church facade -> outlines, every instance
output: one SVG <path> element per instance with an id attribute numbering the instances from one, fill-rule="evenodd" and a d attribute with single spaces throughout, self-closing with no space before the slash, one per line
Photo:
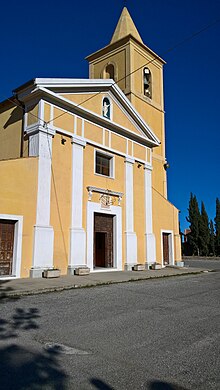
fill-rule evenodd
<path id="1" fill-rule="evenodd" d="M 182 258 L 179 231 L 178 209 L 167 200 L 167 193 L 163 88 L 163 60 L 144 44 L 126 8 L 124 8 L 109 45 L 87 57 L 89 64 L 89 79 L 33 79 L 15 90 L 13 97 L 0 103 L 0 277 L 41 277 L 43 269 L 59 268 L 62 274 L 73 274 L 75 269 L 81 266 L 88 266 L 92 272 L 111 270 L 131 270 L 135 264 L 145 264 L 146 268 L 153 263 L 159 263 L 163 266 L 173 265 Z"/>

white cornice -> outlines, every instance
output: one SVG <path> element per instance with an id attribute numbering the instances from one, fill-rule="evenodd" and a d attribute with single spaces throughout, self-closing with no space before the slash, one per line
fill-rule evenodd
<path id="1" fill-rule="evenodd" d="M 51 136 L 54 137 L 55 133 L 55 129 L 49 128 L 50 127 L 45 127 L 37 123 L 32 125 L 31 125 L 27 127 L 25 131 L 28 136 L 35 134 L 39 132 L 41 132 Z"/>
<path id="2" fill-rule="evenodd" d="M 118 197 L 122 197 L 124 194 L 122 192 L 118 192 L 106 189 L 96 187 L 92 186 L 87 186 L 88 193 L 89 192 L 94 192 L 101 193 L 109 195 Z"/>
<path id="3" fill-rule="evenodd" d="M 54 78 L 36 78 L 35 81 L 35 85 L 40 87 L 41 86 L 48 88 L 60 88 L 71 87 L 76 88 L 93 87 L 106 87 L 108 88 L 115 83 L 114 80 L 110 79 L 78 79 Z"/>

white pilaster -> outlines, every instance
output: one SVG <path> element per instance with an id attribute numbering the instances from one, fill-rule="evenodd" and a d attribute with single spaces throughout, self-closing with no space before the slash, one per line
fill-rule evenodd
<path id="1" fill-rule="evenodd" d="M 70 251 L 69 258 L 68 273 L 73 274 L 75 268 L 86 265 L 86 235 L 84 230 L 82 226 L 82 219 L 83 197 L 83 153 L 86 142 L 81 138 L 73 135 L 72 140 L 72 196 L 71 217 L 70 240 Z"/>
<path id="2" fill-rule="evenodd" d="M 34 227 L 34 237 L 33 254 L 32 267 L 30 273 L 31 277 L 42 277 L 42 271 L 47 268 L 53 267 L 53 248 L 54 234 L 53 229 L 50 225 L 50 204 L 51 182 L 51 169 L 52 147 L 52 138 L 55 134 L 55 130 L 48 129 L 40 124 L 36 124 L 26 128 L 26 132 L 29 137 L 29 156 L 38 156 L 38 172 L 37 195 L 36 220 L 36 224 Z"/>
<path id="3" fill-rule="evenodd" d="M 127 156 L 125 160 L 125 185 L 126 193 L 125 191 L 126 207 L 126 228 L 125 237 L 126 247 L 125 270 L 132 270 L 133 265 L 137 263 L 137 239 L 136 234 L 134 231 L 134 211 L 133 188 L 133 169 L 134 159 L 128 156 Z"/>
<path id="4" fill-rule="evenodd" d="M 146 265 L 148 269 L 149 265 L 156 262 L 156 244 L 155 237 L 153 233 L 153 228 L 152 207 L 152 167 L 146 164 L 145 167 L 145 224 L 146 230 L 145 234 L 146 242 Z"/>

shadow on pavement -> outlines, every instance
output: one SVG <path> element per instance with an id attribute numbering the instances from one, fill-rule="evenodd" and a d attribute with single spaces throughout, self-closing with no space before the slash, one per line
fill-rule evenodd
<path id="1" fill-rule="evenodd" d="M 65 389 L 65 380 L 66 376 L 64 372 L 61 371 L 57 358 L 57 352 L 51 352 L 35 353 L 14 344 L 0 349 L 1 360 L 0 363 L 0 387 L 3 389 L 11 389 L 15 390 L 34 389 L 38 390 L 45 388 L 56 390 L 61 390 Z"/>
<path id="2" fill-rule="evenodd" d="M 51 390 L 63 390 L 66 388 L 65 383 L 67 376 L 60 367 L 58 359 L 59 352 L 55 349 L 51 349 L 47 351 L 40 347 L 40 351 L 36 351 L 31 347 L 25 347 L 19 344 L 19 338 L 22 333 L 30 332 L 39 328 L 37 321 L 40 317 L 39 309 L 35 308 L 16 308 L 9 318 L 0 318 L 0 341 L 5 344 L 0 348 L 0 389 L 24 390 L 31 389 L 39 390 L 43 388 L 47 388 Z M 0 285 L 0 299 L 2 304 L 8 304 L 7 292 L 12 290 L 5 288 L 6 281 Z"/>
<path id="3" fill-rule="evenodd" d="M 181 386 L 180 386 L 166 382 L 162 381 L 157 380 L 159 381 L 152 381 L 148 383 L 147 384 L 146 389 L 149 390 L 187 390 L 187 389 Z"/>
<path id="4" fill-rule="evenodd" d="M 12 297 L 8 296 L 8 294 L 7 293 L 12 291 L 14 289 L 8 286 L 5 285 L 9 282 L 6 280 L 0 280 L 0 303 L 4 303 L 5 301 L 14 300 L 12 301 L 19 299 L 19 297 Z"/>
<path id="5" fill-rule="evenodd" d="M 115 388 L 111 387 L 103 381 L 97 378 L 92 378 L 90 381 L 90 382 L 96 389 L 103 390 L 115 390 L 113 389 Z"/>

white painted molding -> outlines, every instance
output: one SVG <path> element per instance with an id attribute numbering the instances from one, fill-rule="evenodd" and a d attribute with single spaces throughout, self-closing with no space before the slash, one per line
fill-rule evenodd
<path id="1" fill-rule="evenodd" d="M 72 139 L 71 143 L 74 144 L 76 144 L 80 146 L 85 147 L 86 145 L 86 141 L 85 139 L 81 137 L 76 135 L 72 135 Z"/>
<path id="2" fill-rule="evenodd" d="M 126 161 L 125 162 L 125 185 L 126 211 L 126 232 L 133 232 L 134 228 L 134 211 L 133 188 L 133 162 L 130 161 L 130 159 Z"/>
<path id="3" fill-rule="evenodd" d="M 88 193 L 89 192 L 94 192 L 106 194 L 113 196 L 120 197 L 124 196 L 122 192 L 118 192 L 114 191 L 101 188 L 91 186 L 87 186 Z"/>
<path id="4" fill-rule="evenodd" d="M 128 155 L 126 155 L 125 158 L 125 162 L 127 163 L 134 164 L 135 163 L 135 159 L 132 157 Z"/>
<path id="5" fill-rule="evenodd" d="M 146 233 L 153 233 L 153 225 L 152 218 L 153 220 L 152 213 L 152 173 L 151 169 L 146 169 L 144 170 L 145 180 L 145 227 Z"/>
<path id="6" fill-rule="evenodd" d="M 86 264 L 86 234 L 83 228 L 71 228 L 70 231 L 70 248 L 69 261 L 68 268 L 70 268 L 73 270 L 78 267 L 81 266 L 85 266 Z"/>
<path id="7" fill-rule="evenodd" d="M 152 167 L 146 164 L 145 165 L 144 173 L 145 177 L 145 229 L 146 251 L 146 261 L 148 264 L 156 262 L 156 242 L 155 237 L 153 233 L 153 222 L 152 201 Z"/>
<path id="8" fill-rule="evenodd" d="M 35 125 L 26 127 L 26 132 L 29 137 L 29 156 L 39 156 L 38 161 L 38 174 L 37 193 L 36 216 L 36 224 L 34 228 L 34 239 L 33 254 L 31 276 L 41 276 L 37 269 L 52 267 L 53 263 L 53 243 L 54 237 L 53 229 L 50 225 L 50 211 L 51 205 L 50 201 L 51 195 L 51 171 L 52 149 L 52 138 L 55 134 L 55 130 L 35 123 Z"/>
<path id="9" fill-rule="evenodd" d="M 144 165 L 144 169 L 151 171 L 153 170 L 153 168 L 151 164 L 149 163 L 150 164 L 146 163 Z"/>
<path id="10" fill-rule="evenodd" d="M 23 224 L 23 216 L 19 215 L 5 214 L 0 214 L 0 219 L 6 220 L 10 220 L 15 222 L 14 236 L 13 255 L 12 271 L 12 275 L 7 278 L 14 278 L 12 277 L 20 278 L 21 272 L 21 268 L 22 248 L 22 244 Z"/>
<path id="11" fill-rule="evenodd" d="M 45 108 L 44 104 L 44 100 L 41 99 L 39 102 L 38 107 L 38 113 L 39 123 L 43 126 L 45 122 L 44 119 L 44 108 Z"/>
<path id="12" fill-rule="evenodd" d="M 130 269 L 132 264 L 133 266 L 137 261 L 137 239 L 136 234 L 134 231 L 134 201 L 133 194 L 134 190 L 133 185 L 133 165 L 135 160 L 129 156 L 126 156 L 125 163 L 125 199 L 126 203 L 125 214 L 126 227 L 125 238 L 126 245 L 125 262 L 126 262 L 125 267 L 126 269 Z"/>
<path id="13" fill-rule="evenodd" d="M 87 144 L 93 145 L 95 147 L 101 150 L 106 151 L 106 153 L 115 154 L 119 155 L 123 157 L 127 157 L 125 156 L 132 158 L 136 161 L 147 165 L 146 160 L 143 160 L 137 157 L 134 158 L 134 157 L 128 155 L 128 150 L 124 153 L 120 151 L 107 146 L 96 142 L 91 140 L 87 138 L 82 137 L 82 138 L 86 143 Z M 70 132 L 63 129 L 59 128 L 56 126 L 54 129 L 56 132 L 57 133 L 72 137 L 74 136 L 73 132 Z M 127 141 L 125 142 L 128 142 L 128 138 L 127 138 L 122 135 L 119 136 Z M 112 132 L 106 129 L 105 129 L 109 134 L 109 138 Z M 140 143 L 134 142 L 137 144 L 142 146 Z M 99 126 L 101 129 L 103 129 L 103 127 Z M 81 137 L 77 136 L 77 140 L 79 138 Z M 88 123 L 90 122 L 88 121 L 87 121 Z M 53 129 L 52 126 L 51 129 Z"/>
<path id="14" fill-rule="evenodd" d="M 53 137 L 55 134 L 56 133 L 54 128 L 41 125 L 37 123 L 35 123 L 35 124 L 27 126 L 26 129 L 26 134 L 29 136 L 33 135 L 39 132 L 45 133 L 46 135 L 51 136 Z"/>
<path id="15" fill-rule="evenodd" d="M 33 256 L 32 269 L 37 269 L 39 268 L 43 270 L 44 269 L 53 267 L 53 249 L 54 235 L 53 228 L 50 226 L 43 226 L 35 225 L 34 228 L 34 235 Z"/>
<path id="16" fill-rule="evenodd" d="M 135 232 L 125 232 L 125 237 L 126 251 L 125 258 L 126 260 L 125 265 L 125 269 L 128 270 L 132 270 L 132 266 L 137 263 L 137 237 Z"/>
<path id="17" fill-rule="evenodd" d="M 146 252 L 146 263 L 149 265 L 156 262 L 156 244 L 155 235 L 152 233 L 147 233 L 145 234 Z"/>
<path id="18" fill-rule="evenodd" d="M 70 239 L 70 243 L 69 264 L 68 268 L 73 269 L 81 265 L 85 265 L 86 251 L 86 235 L 84 230 L 82 227 L 83 200 L 83 158 L 84 148 L 86 144 L 84 140 L 80 137 L 74 136 L 72 139 L 72 184 L 71 207 L 71 218 Z"/>
<path id="19" fill-rule="evenodd" d="M 114 268 L 120 271 L 122 270 L 122 212 L 121 207 L 117 206 L 111 206 L 109 210 L 102 209 L 100 203 L 91 202 L 87 202 L 87 265 L 92 272 L 94 269 L 94 265 L 93 261 L 94 253 L 94 214 L 97 213 L 112 215 L 114 216 L 113 230 L 113 251 L 114 249 L 113 264 Z"/>

